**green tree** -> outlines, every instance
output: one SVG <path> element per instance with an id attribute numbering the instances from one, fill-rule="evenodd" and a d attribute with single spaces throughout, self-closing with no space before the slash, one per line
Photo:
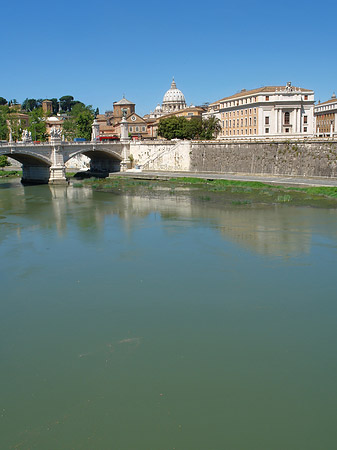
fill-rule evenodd
<path id="1" fill-rule="evenodd" d="M 0 106 L 0 140 L 8 140 L 9 134 L 8 123 L 7 125 L 8 113 L 9 108 L 6 104 L 5 106 Z"/>
<path id="2" fill-rule="evenodd" d="M 185 138 L 186 132 L 186 125 L 187 119 L 184 117 L 179 117 L 173 116 L 168 118 L 160 120 L 158 128 L 158 135 L 166 139 L 172 139 L 176 138 L 181 139 Z"/>
<path id="3" fill-rule="evenodd" d="M 10 166 L 11 164 L 8 160 L 7 156 L 3 155 L 1 155 L 0 158 L 0 167 L 2 171 L 6 166 Z"/>
<path id="4" fill-rule="evenodd" d="M 43 141 L 41 142 L 47 141 L 48 137 L 47 133 L 46 132 L 46 124 L 44 119 L 45 119 L 42 108 L 41 107 L 35 109 L 29 113 L 29 125 L 28 129 L 31 133 L 34 141 Z"/>
<path id="5" fill-rule="evenodd" d="M 72 140 L 77 137 L 82 138 L 89 140 L 91 139 L 91 133 L 92 125 L 94 118 L 94 111 L 91 105 L 87 106 L 80 102 L 75 102 L 77 103 L 73 106 L 68 118 L 63 123 L 63 128 L 64 134 L 67 140 Z"/>
<path id="6" fill-rule="evenodd" d="M 7 105 L 7 100 L 5 98 L 1 97 L 0 98 L 0 106 L 5 105 Z"/>
<path id="7" fill-rule="evenodd" d="M 52 103 L 52 111 L 54 115 L 58 113 L 59 109 L 59 103 L 57 99 L 58 98 L 51 98 L 50 100 Z"/>
<path id="8" fill-rule="evenodd" d="M 10 108 L 8 109 L 7 118 L 7 123 L 9 127 L 13 141 L 17 141 L 21 140 L 22 133 L 23 129 L 20 119 L 18 116 L 18 110 L 16 109 Z"/>
<path id="9" fill-rule="evenodd" d="M 22 104 L 22 110 L 29 111 L 31 111 L 37 108 L 37 103 L 36 99 L 30 99 L 26 98 Z"/>
<path id="10" fill-rule="evenodd" d="M 206 140 L 210 140 L 216 138 L 218 134 L 221 130 L 220 120 L 213 116 L 211 117 L 203 120 L 202 123 L 202 131 L 200 135 L 200 139 Z"/>
<path id="11" fill-rule="evenodd" d="M 66 112 L 68 111 L 70 112 L 72 108 L 72 102 L 74 101 L 74 97 L 69 95 L 65 96 L 64 96 L 59 99 L 62 111 Z"/>
<path id="12" fill-rule="evenodd" d="M 209 140 L 215 138 L 218 132 L 221 130 L 220 121 L 214 117 L 208 119 L 202 120 L 198 117 L 193 117 L 189 120 L 184 117 L 179 117 L 173 116 L 168 118 L 160 120 L 158 128 L 158 135 L 166 139 L 172 139 L 176 138 L 181 139 L 198 140 L 196 139 Z"/>

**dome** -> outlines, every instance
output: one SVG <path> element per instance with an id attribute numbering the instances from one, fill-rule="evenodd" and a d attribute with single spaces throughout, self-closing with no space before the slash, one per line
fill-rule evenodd
<path id="1" fill-rule="evenodd" d="M 178 89 L 177 89 L 175 81 L 173 80 L 170 89 L 166 92 L 163 98 L 163 104 L 168 103 L 181 103 L 185 104 L 185 98 L 183 93 Z"/>
<path id="2" fill-rule="evenodd" d="M 154 112 L 161 113 L 162 109 L 161 111 L 161 107 L 160 104 L 158 104 L 155 109 Z"/>

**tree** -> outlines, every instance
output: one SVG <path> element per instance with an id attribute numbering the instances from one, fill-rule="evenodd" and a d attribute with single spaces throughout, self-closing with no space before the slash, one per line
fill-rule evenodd
<path id="1" fill-rule="evenodd" d="M 23 129 L 20 118 L 18 116 L 18 111 L 17 109 L 9 108 L 7 114 L 7 123 L 9 127 L 13 141 L 17 141 L 21 140 L 22 133 Z"/>
<path id="2" fill-rule="evenodd" d="M 84 138 L 89 141 L 91 138 L 92 125 L 94 117 L 92 113 L 89 111 L 84 111 L 79 114 L 79 115 L 77 119 L 77 125 L 78 137 Z"/>
<path id="3" fill-rule="evenodd" d="M 50 100 L 52 103 L 52 110 L 53 114 L 57 114 L 59 110 L 59 103 L 57 99 L 58 98 L 51 98 Z"/>
<path id="4" fill-rule="evenodd" d="M 94 119 L 94 113 L 93 109 L 91 105 L 86 106 L 80 102 L 75 102 L 77 103 L 73 106 L 68 118 L 64 121 L 63 126 L 64 135 L 68 140 L 72 140 L 77 137 L 83 138 L 87 140 L 91 139 L 92 124 Z"/>
<path id="5" fill-rule="evenodd" d="M 176 138 L 180 139 L 184 139 L 186 134 L 186 125 L 187 119 L 184 117 L 179 117 L 173 116 L 168 118 L 160 120 L 158 128 L 158 135 L 166 139 L 172 139 Z"/>
<path id="6" fill-rule="evenodd" d="M 6 166 L 10 166 L 11 164 L 8 160 L 7 156 L 5 155 L 1 155 L 0 158 L 0 167 L 2 171 Z"/>
<path id="7" fill-rule="evenodd" d="M 8 140 L 9 135 L 9 131 L 7 122 L 8 116 L 8 111 L 9 109 L 7 105 L 3 106 L 0 106 L 0 140 Z"/>
<path id="8" fill-rule="evenodd" d="M 200 138 L 206 140 L 210 140 L 216 138 L 218 134 L 221 130 L 220 120 L 217 118 L 213 116 L 211 116 L 211 117 L 202 121 L 202 132 L 200 136 Z"/>
<path id="9" fill-rule="evenodd" d="M 1 97 L 0 98 L 0 105 L 2 106 L 3 105 L 7 105 L 7 100 L 5 98 Z"/>
<path id="10" fill-rule="evenodd" d="M 22 104 L 22 110 L 28 111 L 32 111 L 38 107 L 36 99 L 30 99 L 26 98 Z"/>
<path id="11" fill-rule="evenodd" d="M 172 116 L 168 118 L 160 120 L 158 128 L 158 135 L 166 139 L 172 139 L 176 138 L 181 139 L 198 140 L 196 139 L 209 140 L 215 138 L 218 132 L 221 130 L 220 121 L 214 117 L 203 120 L 199 117 L 194 117 L 189 120 L 185 117 Z"/>
<path id="12" fill-rule="evenodd" d="M 74 97 L 69 95 L 65 96 L 64 96 L 59 99 L 62 111 L 68 111 L 70 112 L 72 108 L 72 102 L 74 101 Z"/>
<path id="13" fill-rule="evenodd" d="M 31 133 L 34 141 L 40 141 L 45 142 L 48 138 L 46 131 L 46 124 L 44 120 L 44 116 L 43 112 L 42 107 L 35 109 L 29 113 L 29 125 L 28 129 Z"/>

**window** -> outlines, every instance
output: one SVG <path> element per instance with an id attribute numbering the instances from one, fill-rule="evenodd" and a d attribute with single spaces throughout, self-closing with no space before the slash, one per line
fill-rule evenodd
<path id="1" fill-rule="evenodd" d="M 228 120 L 226 120 L 226 129 L 228 126 Z"/>
<path id="2" fill-rule="evenodd" d="M 289 112 L 285 112 L 284 115 L 284 123 L 285 125 L 289 125 L 290 123 L 290 114 Z"/>
<path id="3" fill-rule="evenodd" d="M 143 132 L 145 132 L 145 126 L 143 126 L 142 129 Z"/>
<path id="4" fill-rule="evenodd" d="M 304 95 L 304 100 L 308 100 L 308 95 Z"/>
<path id="5" fill-rule="evenodd" d="M 305 115 L 303 119 L 304 119 L 304 123 L 307 124 L 308 123 L 307 119 L 309 118 Z"/>
<path id="6" fill-rule="evenodd" d="M 237 119 L 237 127 L 239 127 L 239 119 Z"/>
<path id="7" fill-rule="evenodd" d="M 241 117 L 241 128 L 243 125 L 243 119 Z"/>
<path id="8" fill-rule="evenodd" d="M 266 96 L 265 99 L 267 101 L 269 101 L 269 96 Z"/>
<path id="9" fill-rule="evenodd" d="M 133 131 L 133 127 L 131 125 L 129 128 L 130 133 L 131 132 Z"/>
<path id="10" fill-rule="evenodd" d="M 249 109 L 249 114 L 252 114 L 252 109 Z"/>
<path id="11" fill-rule="evenodd" d="M 256 129 L 254 129 L 254 134 L 256 134 Z"/>
<path id="12" fill-rule="evenodd" d="M 269 132 L 269 128 L 265 128 L 265 133 L 268 134 Z"/>
<path id="13" fill-rule="evenodd" d="M 139 127 L 137 125 L 135 131 L 138 132 L 139 131 Z"/>
<path id="14" fill-rule="evenodd" d="M 254 126 L 258 125 L 257 124 L 257 119 L 255 116 L 253 119 L 254 124 L 253 122 Z"/>
<path id="15" fill-rule="evenodd" d="M 241 110 L 241 115 L 243 115 L 243 110 Z"/>
<path id="16" fill-rule="evenodd" d="M 245 126 L 249 125 L 248 124 L 248 120 L 249 119 L 245 118 Z"/>
<path id="17" fill-rule="evenodd" d="M 231 120 L 229 120 L 229 126 L 231 129 Z"/>
<path id="18" fill-rule="evenodd" d="M 249 133 L 251 136 L 252 132 L 252 129 L 249 129 Z"/>
<path id="19" fill-rule="evenodd" d="M 252 123 L 252 119 L 250 116 L 249 120 L 249 124 L 251 127 Z"/>
<path id="20" fill-rule="evenodd" d="M 289 133 L 289 128 L 286 128 L 285 131 L 287 133 Z"/>
<path id="21" fill-rule="evenodd" d="M 269 116 L 266 116 L 265 119 L 265 125 L 269 125 Z"/>
<path id="22" fill-rule="evenodd" d="M 304 132 L 307 132 L 307 127 L 304 127 Z"/>
<path id="23" fill-rule="evenodd" d="M 256 113 L 256 108 L 254 108 L 254 113 Z"/>

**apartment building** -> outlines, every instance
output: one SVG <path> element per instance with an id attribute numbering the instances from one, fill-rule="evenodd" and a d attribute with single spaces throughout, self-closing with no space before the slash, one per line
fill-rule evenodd
<path id="1" fill-rule="evenodd" d="M 331 99 L 325 102 L 316 104 L 314 110 L 316 125 L 316 135 L 320 137 L 332 137 L 337 136 L 337 100 L 334 92 Z"/>
<path id="2" fill-rule="evenodd" d="M 281 136 L 287 137 L 294 136 L 309 136 L 314 134 L 314 91 L 302 88 L 292 86 L 290 81 L 284 86 L 267 86 L 250 90 L 243 89 L 241 92 L 222 99 L 209 105 L 209 109 L 215 115 L 220 116 L 222 130 L 219 136 L 220 139 L 237 138 L 245 138 Z"/>

